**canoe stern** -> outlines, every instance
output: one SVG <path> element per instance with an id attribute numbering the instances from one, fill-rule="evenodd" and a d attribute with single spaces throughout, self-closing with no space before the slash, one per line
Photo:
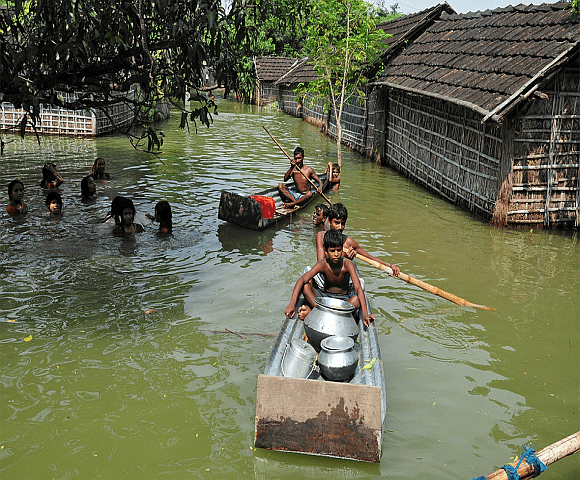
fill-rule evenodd
<path id="1" fill-rule="evenodd" d="M 266 375 L 259 375 L 257 389 L 255 447 L 372 462 L 380 462 L 382 435 L 381 404 L 381 388 L 373 386 L 290 378 Z"/>

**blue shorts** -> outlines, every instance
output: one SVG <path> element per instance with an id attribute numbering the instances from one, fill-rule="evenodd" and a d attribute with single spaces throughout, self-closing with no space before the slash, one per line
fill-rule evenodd
<path id="1" fill-rule="evenodd" d="M 291 187 L 288 187 L 288 189 L 290 193 L 294 198 L 296 200 L 298 200 L 304 197 L 305 193 L 298 192 L 298 191 Z"/>

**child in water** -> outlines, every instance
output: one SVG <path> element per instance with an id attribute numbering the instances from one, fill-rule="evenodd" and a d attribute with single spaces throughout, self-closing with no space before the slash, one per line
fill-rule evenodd
<path id="1" fill-rule="evenodd" d="M 136 213 L 132 200 L 121 197 L 123 199 L 119 201 L 118 207 L 115 207 L 116 212 L 121 214 L 121 221 L 113 230 L 113 234 L 119 236 L 132 233 L 142 233 L 144 230 L 143 226 L 134 222 L 135 213 Z"/>
<path id="2" fill-rule="evenodd" d="M 166 201 L 161 201 L 156 204 L 155 209 L 155 216 L 149 215 L 151 214 L 146 214 L 146 217 L 152 220 L 159 222 L 159 233 L 172 233 L 172 213 L 170 204 Z"/>
<path id="3" fill-rule="evenodd" d="M 324 227 L 326 220 L 328 216 L 329 209 L 327 205 L 323 204 L 316 204 L 313 214 L 313 224 L 316 228 L 316 226 L 320 226 Z"/>
<path id="4" fill-rule="evenodd" d="M 334 163 L 329 162 L 325 173 L 327 173 L 329 182 L 329 190 L 333 191 L 337 191 L 340 186 L 340 167 L 338 163 Z"/>
<path id="5" fill-rule="evenodd" d="M 24 194 L 24 188 L 23 183 L 19 180 L 14 180 L 10 182 L 8 188 L 9 204 L 6 210 L 9 215 L 14 216 L 23 215 L 27 213 L 28 209 L 27 205 L 23 202 Z"/>
<path id="6" fill-rule="evenodd" d="M 104 158 L 98 156 L 95 160 L 93 165 L 89 173 L 89 176 L 93 177 L 94 180 L 110 180 L 110 174 L 105 172 L 106 163 Z"/>
<path id="7" fill-rule="evenodd" d="M 61 175 L 57 172 L 55 163 L 47 163 L 43 166 L 42 171 L 43 178 L 40 183 L 40 187 L 50 189 L 57 188 L 63 183 L 63 179 Z"/>
<path id="8" fill-rule="evenodd" d="M 94 178 L 90 175 L 89 175 L 82 178 L 81 183 L 81 196 L 83 200 L 90 199 L 96 197 L 96 190 L 97 192 L 96 184 Z"/>
<path id="9" fill-rule="evenodd" d="M 54 191 L 50 191 L 47 195 L 45 203 L 49 210 L 50 211 L 46 213 L 52 217 L 60 216 L 62 213 L 62 197 L 58 192 Z"/>

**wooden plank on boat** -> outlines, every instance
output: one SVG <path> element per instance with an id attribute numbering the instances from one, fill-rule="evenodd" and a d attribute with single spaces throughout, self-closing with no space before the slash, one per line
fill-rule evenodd
<path id="1" fill-rule="evenodd" d="M 257 388 L 255 446 L 259 448 L 288 451 L 372 462 L 380 462 L 382 434 L 381 407 L 381 388 L 373 386 L 282 377 L 259 374 Z"/>

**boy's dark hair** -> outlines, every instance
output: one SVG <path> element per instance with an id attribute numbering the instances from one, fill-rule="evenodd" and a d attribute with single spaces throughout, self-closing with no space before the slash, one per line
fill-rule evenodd
<path id="1" fill-rule="evenodd" d="M 346 207 L 341 203 L 335 203 L 329 208 L 328 219 L 330 222 L 333 218 L 346 221 L 348 217 L 348 213 Z"/>
<path id="2" fill-rule="evenodd" d="M 88 189 L 88 179 L 92 177 L 92 175 L 87 175 L 81 179 L 81 197 L 85 198 L 91 196 L 91 194 Z"/>
<path id="3" fill-rule="evenodd" d="M 48 208 L 55 199 L 62 207 L 62 198 L 60 194 L 55 191 L 51 191 L 47 194 L 46 198 L 45 203 Z"/>
<path id="4" fill-rule="evenodd" d="M 325 204 L 320 203 L 322 204 L 317 204 L 315 207 L 315 211 L 320 210 L 322 210 L 322 213 L 323 217 L 327 218 L 329 214 L 329 207 Z"/>
<path id="5" fill-rule="evenodd" d="M 342 233 L 338 230 L 328 230 L 324 235 L 323 242 L 324 250 L 327 251 L 331 248 L 338 248 L 338 247 L 342 248 L 344 242 L 344 238 Z"/>
<path id="6" fill-rule="evenodd" d="M 23 190 L 24 190 L 24 186 L 21 180 L 16 179 L 16 180 L 11 181 L 8 186 L 8 195 L 10 200 L 12 200 L 12 191 L 15 185 L 18 184 L 18 183 L 22 185 Z"/>
<path id="7" fill-rule="evenodd" d="M 294 156 L 295 156 L 299 153 L 301 153 L 304 158 L 304 149 L 302 147 L 298 146 L 294 151 Z"/>
<path id="8" fill-rule="evenodd" d="M 49 164 L 50 165 L 56 170 L 56 164 L 50 162 L 46 162 L 48 163 L 45 163 L 42 169 L 42 173 L 43 177 L 40 183 L 41 188 L 46 188 L 46 185 L 54 178 L 56 178 L 54 174 L 48 169 Z"/>
<path id="9" fill-rule="evenodd" d="M 340 167 L 338 163 L 333 163 L 332 167 L 333 169 L 337 169 L 339 172 L 340 174 Z"/>
<path id="10" fill-rule="evenodd" d="M 165 228 L 170 232 L 172 231 L 172 213 L 170 204 L 166 201 L 161 201 L 156 204 L 155 210 L 159 213 L 160 221 L 160 230 L 164 230 L 162 229 Z"/>

